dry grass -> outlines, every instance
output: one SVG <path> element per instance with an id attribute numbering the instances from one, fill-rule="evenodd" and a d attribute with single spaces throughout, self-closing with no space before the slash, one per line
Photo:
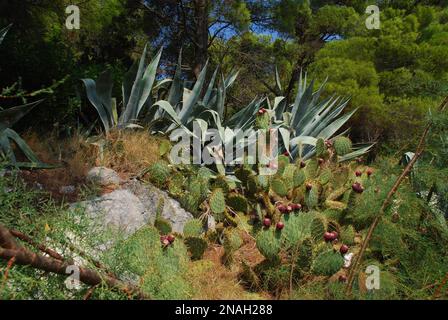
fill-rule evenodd
<path id="1" fill-rule="evenodd" d="M 155 162 L 160 159 L 159 152 L 160 138 L 155 137 L 142 130 L 143 131 L 124 131 L 111 133 L 107 138 L 107 144 L 105 147 L 102 155 L 98 157 L 97 164 L 111 168 L 122 174 L 137 174 Z"/>
<path id="2" fill-rule="evenodd" d="M 22 175 L 28 182 L 40 184 L 57 198 L 64 197 L 59 193 L 60 187 L 71 185 L 82 187 L 85 183 L 85 177 L 88 170 L 95 166 L 105 166 L 116 170 L 122 178 L 137 174 L 159 159 L 159 149 L 160 139 L 153 137 L 144 130 L 140 131 L 113 132 L 106 137 L 101 136 L 87 140 L 84 136 L 76 134 L 68 138 L 58 140 L 54 135 L 40 136 L 34 133 L 28 133 L 23 136 L 25 140 L 38 157 L 43 162 L 51 164 L 62 164 L 61 168 L 48 170 L 22 171 Z M 74 198 L 76 194 L 70 196 Z"/>
<path id="3" fill-rule="evenodd" d="M 198 261 L 191 262 L 191 267 L 189 271 L 189 277 L 191 284 L 195 290 L 196 294 L 192 299 L 203 300 L 237 300 L 241 299 L 254 300 L 263 299 L 265 298 L 256 293 L 252 293 L 245 290 L 238 280 L 238 271 L 234 268 L 229 269 L 222 265 L 221 260 L 223 253 L 223 248 L 220 246 L 210 246 L 203 259 Z"/>

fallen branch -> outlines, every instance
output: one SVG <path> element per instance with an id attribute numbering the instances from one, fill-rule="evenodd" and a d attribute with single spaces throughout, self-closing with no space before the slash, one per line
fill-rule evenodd
<path id="1" fill-rule="evenodd" d="M 41 244 L 36 243 L 32 238 L 24 234 L 19 231 L 12 229 L 8 231 L 15 237 L 27 243 L 43 252 L 47 254 L 51 257 L 58 260 L 63 261 L 64 261 L 64 258 L 54 250 L 50 249 L 45 246 Z"/>
<path id="2" fill-rule="evenodd" d="M 13 257 L 8 261 L 7 266 L 5 269 L 2 285 L 0 291 L 3 291 L 4 287 L 5 286 L 8 279 L 9 273 L 10 270 L 15 262 L 15 258 Z"/>
<path id="3" fill-rule="evenodd" d="M 24 247 L 19 246 L 15 243 L 14 238 L 10 231 L 5 227 L 0 224 L 0 258 L 9 261 L 14 258 L 14 264 L 21 265 L 30 266 L 37 269 L 62 275 L 68 276 L 67 269 L 74 265 L 51 257 L 46 257 L 35 253 Z M 79 281 L 90 286 L 95 286 L 104 283 L 111 288 L 119 290 L 131 295 L 135 295 L 141 299 L 150 299 L 139 288 L 131 284 L 122 281 L 109 275 L 102 275 L 96 271 L 87 268 L 79 267 Z"/>
<path id="4" fill-rule="evenodd" d="M 424 150 L 426 138 L 432 125 L 432 122 L 429 122 L 425 128 L 423 132 L 417 147 L 414 156 L 397 179 L 383 202 L 378 214 L 377 214 L 368 230 L 368 232 L 362 244 L 361 249 L 359 253 L 356 257 L 351 269 L 350 270 L 346 287 L 345 294 L 350 296 L 355 276 L 359 268 L 364 254 L 368 246 L 371 239 L 373 233 L 375 229 L 379 223 L 386 209 L 390 203 L 394 194 L 395 194 L 405 177 L 409 174 L 417 160 L 422 154 Z M 443 111 L 448 103 L 448 95 L 443 101 L 439 107 L 439 111 Z"/>

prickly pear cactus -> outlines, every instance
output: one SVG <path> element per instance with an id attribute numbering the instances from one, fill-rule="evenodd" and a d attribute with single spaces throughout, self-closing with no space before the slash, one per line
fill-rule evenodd
<path id="1" fill-rule="evenodd" d="M 294 187 L 299 187 L 303 185 L 305 183 L 306 179 L 305 171 L 301 169 L 296 167 L 295 171 L 294 172 L 293 181 Z"/>
<path id="2" fill-rule="evenodd" d="M 196 236 L 189 236 L 184 239 L 185 245 L 187 246 L 189 253 L 190 251 L 191 259 L 194 260 L 198 260 L 202 258 L 208 246 L 207 242 L 204 238 Z"/>
<path id="3" fill-rule="evenodd" d="M 160 217 L 157 217 L 155 220 L 154 225 L 159 231 L 162 235 L 166 235 L 170 233 L 171 233 L 172 229 L 171 224 L 168 220 Z"/>
<path id="4" fill-rule="evenodd" d="M 241 237 L 239 234 L 238 230 L 234 229 L 229 229 L 231 230 L 226 230 L 224 233 L 224 240 L 223 244 L 224 248 L 224 262 L 227 266 L 228 265 L 232 262 L 233 262 L 233 256 L 236 250 L 237 250 L 242 246 L 243 242 Z"/>
<path id="5" fill-rule="evenodd" d="M 215 213 L 219 214 L 224 212 L 226 206 L 224 192 L 219 188 L 214 190 L 213 190 L 209 199 L 209 201 L 210 207 L 213 213 Z"/>
<path id="6" fill-rule="evenodd" d="M 262 113 L 259 112 L 256 117 L 255 124 L 258 129 L 266 130 L 269 129 L 270 123 L 270 117 L 268 112 L 266 111 Z"/>
<path id="7" fill-rule="evenodd" d="M 323 139 L 321 138 L 319 138 L 316 143 L 316 155 L 317 157 L 321 157 L 324 156 L 324 152 L 326 151 L 325 143 Z"/>
<path id="8" fill-rule="evenodd" d="M 313 209 L 313 208 L 317 207 L 319 199 L 319 192 L 317 186 L 313 184 L 312 188 L 306 192 L 305 199 L 306 204 L 309 209 Z"/>
<path id="9" fill-rule="evenodd" d="M 340 253 L 335 251 L 333 248 L 328 248 L 328 249 L 321 251 L 315 258 L 312 265 L 312 272 L 317 275 L 330 276 L 334 274 L 342 268 L 344 260 Z"/>
<path id="10" fill-rule="evenodd" d="M 248 202 L 246 198 L 240 194 L 236 193 L 235 193 L 228 195 L 226 202 L 228 206 L 229 206 L 236 211 L 246 213 L 248 209 Z"/>
<path id="11" fill-rule="evenodd" d="M 272 191 L 273 191 L 280 196 L 283 197 L 287 195 L 288 191 L 287 187 L 283 180 L 280 178 L 274 178 L 271 182 L 271 186 L 270 184 Z"/>
<path id="12" fill-rule="evenodd" d="M 278 260 L 281 247 L 280 235 L 272 229 L 267 229 L 269 230 L 264 230 L 259 233 L 256 239 L 256 243 L 257 247 L 266 259 L 271 260 Z"/>
<path id="13" fill-rule="evenodd" d="M 338 136 L 334 141 L 333 145 L 337 155 L 339 156 L 343 156 L 351 152 L 352 150 L 352 143 L 350 139 L 346 137 L 342 136 Z"/>
<path id="14" fill-rule="evenodd" d="M 182 193 L 184 189 L 184 185 L 185 179 L 182 174 L 178 173 L 175 174 L 169 178 L 168 183 L 168 191 L 171 195 L 178 196 Z"/>
<path id="15" fill-rule="evenodd" d="M 203 224 L 201 220 L 197 219 L 192 219 L 188 221 L 187 221 L 184 227 L 183 232 L 184 237 L 191 237 L 189 236 L 195 237 L 199 237 L 203 232 Z"/>
<path id="16" fill-rule="evenodd" d="M 197 198 L 188 193 L 184 193 L 180 198 L 180 202 L 183 208 L 184 208 L 195 216 L 198 212 L 199 202 Z"/>
<path id="17" fill-rule="evenodd" d="M 150 181 L 155 184 L 159 188 L 164 186 L 168 180 L 168 179 L 170 175 L 170 169 L 166 161 L 161 160 L 151 165 L 148 171 Z"/>

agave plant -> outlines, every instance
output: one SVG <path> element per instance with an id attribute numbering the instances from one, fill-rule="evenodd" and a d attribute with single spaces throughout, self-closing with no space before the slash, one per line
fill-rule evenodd
<path id="1" fill-rule="evenodd" d="M 228 89 L 234 82 L 238 74 L 238 71 L 230 73 L 226 78 L 221 74 L 221 79 L 217 82 L 218 72 L 218 68 L 216 68 L 207 86 L 205 86 L 208 66 L 208 61 L 204 66 L 191 89 L 188 88 L 188 84 L 181 76 L 181 55 L 180 55 L 174 78 L 171 80 L 169 94 L 166 99 L 162 99 L 155 102 L 151 110 L 151 123 L 158 121 L 160 124 L 156 126 L 157 130 L 167 134 L 176 128 L 182 128 L 192 135 L 191 130 L 195 121 L 199 123 L 201 128 L 205 129 L 209 126 L 218 129 L 222 128 L 221 121 L 224 117 L 226 93 Z M 169 120 L 169 123 L 164 122 L 160 119 Z"/>
<path id="2" fill-rule="evenodd" d="M 40 100 L 35 102 L 2 110 L 0 112 L 0 155 L 5 160 L 7 166 L 13 166 L 21 168 L 50 168 L 55 167 L 41 162 L 30 148 L 17 132 L 10 128 L 43 100 Z M 20 149 L 29 162 L 17 162 L 12 145 L 12 141 Z M 11 26 L 10 25 L 0 30 L 0 45 Z"/>
<path id="3" fill-rule="evenodd" d="M 162 51 L 161 49 L 146 67 L 145 64 L 147 53 L 147 44 L 138 64 L 134 64 L 125 75 L 122 86 L 122 112 L 118 115 L 116 99 L 112 97 L 113 79 L 110 71 L 108 70 L 102 73 L 96 81 L 89 79 L 82 79 L 86 89 L 87 97 L 97 111 L 106 132 L 108 132 L 113 128 L 119 128 L 134 127 L 142 110 L 151 105 L 151 93 L 155 82 L 156 74 Z"/>
<path id="4" fill-rule="evenodd" d="M 283 150 L 288 152 L 293 159 L 300 158 L 305 160 L 311 158 L 315 153 L 315 149 L 318 138 L 331 141 L 336 137 L 334 136 L 356 111 L 356 109 L 345 114 L 341 115 L 348 103 L 349 99 L 343 99 L 334 96 L 321 100 L 319 99 L 325 87 L 326 81 L 314 93 L 314 79 L 307 87 L 307 76 L 300 76 L 297 94 L 294 103 L 287 106 L 285 98 L 281 96 L 275 97 L 272 105 L 268 98 L 264 98 L 252 101 L 249 105 L 239 111 L 224 123 L 233 129 L 241 129 L 246 130 L 254 125 L 257 117 L 257 113 L 261 107 L 265 108 L 269 122 L 269 127 L 278 129 L 280 133 L 283 147 Z M 339 161 L 346 161 L 360 156 L 369 151 L 372 145 L 354 147 L 353 151 L 341 157 Z M 277 86 L 280 86 L 277 75 Z M 345 131 L 337 136 L 345 134 Z"/>

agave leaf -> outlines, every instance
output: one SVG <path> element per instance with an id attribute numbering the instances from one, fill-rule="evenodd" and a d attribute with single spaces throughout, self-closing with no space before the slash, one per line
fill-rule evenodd
<path id="1" fill-rule="evenodd" d="M 354 109 L 354 110 L 348 113 L 337 119 L 330 124 L 326 127 L 316 136 L 321 137 L 324 139 L 328 139 L 329 138 L 341 128 L 350 118 L 357 110 L 358 109 Z"/>
<path id="2" fill-rule="evenodd" d="M 332 96 L 318 104 L 309 108 L 309 110 L 302 120 L 298 123 L 296 133 L 298 135 L 312 135 L 311 132 L 315 131 L 315 127 L 324 127 L 328 124 L 324 121 L 325 118 L 332 109 L 337 100 L 332 101 Z M 336 114 L 332 113 L 330 117 L 326 118 L 331 121 L 338 115 Z M 341 109 L 341 112 L 345 106 L 345 104 Z M 316 131 L 320 132 L 321 130 Z"/>
<path id="3" fill-rule="evenodd" d="M 134 62 L 130 69 L 128 71 L 124 76 L 122 87 L 123 101 L 123 107 L 124 107 L 128 104 L 132 89 L 132 87 L 134 83 L 138 69 L 138 63 Z"/>
<path id="4" fill-rule="evenodd" d="M 103 104 L 101 99 L 98 95 L 95 81 L 91 79 L 82 79 L 83 82 L 86 88 L 87 96 L 89 100 L 90 101 L 97 111 L 99 115 L 104 127 L 107 133 L 110 130 L 113 125 L 113 123 L 111 123 L 111 118 L 112 118 L 109 112 Z"/>
<path id="5" fill-rule="evenodd" d="M 212 96 L 213 89 L 217 74 L 218 70 L 218 68 L 216 68 L 209 83 L 209 85 L 203 99 L 203 102 L 205 106 L 208 106 L 210 102 L 210 100 Z"/>
<path id="6" fill-rule="evenodd" d="M 40 100 L 35 102 L 30 103 L 20 106 L 13 107 L 5 110 L 0 111 L 0 133 L 4 130 L 11 127 L 24 116 L 29 112 L 36 106 L 44 100 Z"/>
<path id="7" fill-rule="evenodd" d="M 6 134 L 5 135 L 3 131 L 1 134 L 0 132 L 0 149 L 2 156 L 10 161 L 10 163 L 16 163 L 16 159 L 9 140 Z"/>
<path id="8" fill-rule="evenodd" d="M 142 82 L 142 78 L 145 72 L 145 64 L 147 53 L 147 45 L 146 43 L 144 50 L 140 59 L 138 67 L 129 97 L 128 103 L 125 106 L 124 112 L 120 115 L 119 124 L 121 125 L 129 123 L 137 118 L 137 112 L 140 100 L 142 93 L 143 86 Z"/>
<path id="9" fill-rule="evenodd" d="M 304 117 L 308 110 L 308 109 L 311 105 L 312 98 L 313 96 L 313 92 L 314 80 L 312 80 L 310 84 L 302 95 L 298 99 L 299 95 L 298 94 L 294 104 L 291 112 L 293 117 L 293 127 L 296 127 L 301 119 Z"/>
<path id="10" fill-rule="evenodd" d="M 300 144 L 304 144 L 314 146 L 316 145 L 317 140 L 315 137 L 307 136 L 299 136 L 290 140 L 290 145 L 293 146 Z"/>
<path id="11" fill-rule="evenodd" d="M 12 140 L 16 143 L 19 148 L 24 154 L 31 162 L 40 163 L 39 159 L 37 157 L 34 153 L 22 138 L 13 130 L 9 128 L 2 133 L 6 136 L 6 137 Z"/>
<path id="12" fill-rule="evenodd" d="M 226 93 L 226 89 L 224 77 L 222 75 L 222 80 L 220 84 L 220 88 L 218 90 L 217 111 L 221 119 L 225 118 L 224 117 L 225 103 Z"/>
<path id="13" fill-rule="evenodd" d="M 0 44 L 2 43 L 7 33 L 12 26 L 12 24 L 11 24 L 6 27 L 0 30 Z"/>
<path id="14" fill-rule="evenodd" d="M 182 124 L 181 120 L 169 102 L 164 100 L 159 100 L 161 101 L 157 101 L 153 106 L 153 107 L 157 107 L 157 106 L 161 108 L 168 113 L 168 114 L 171 118 L 173 122 L 179 126 L 182 126 Z"/>
<path id="15" fill-rule="evenodd" d="M 118 123 L 118 118 L 117 103 L 115 98 L 114 98 L 112 99 L 111 100 L 111 111 L 112 115 L 113 123 Z"/>
<path id="16" fill-rule="evenodd" d="M 201 131 L 201 135 L 202 139 L 201 141 L 205 141 L 207 133 L 208 125 L 208 123 L 202 119 L 196 119 L 196 124 L 197 122 Z"/>
<path id="17" fill-rule="evenodd" d="M 282 92 L 282 87 L 279 74 L 278 71 L 278 69 L 276 65 L 275 68 L 275 77 L 277 89 L 280 91 L 278 92 Z"/>
<path id="18" fill-rule="evenodd" d="M 234 72 L 229 74 L 229 75 L 224 81 L 224 85 L 226 89 L 230 87 L 234 82 L 238 76 L 239 72 L 239 70 L 238 70 Z"/>
<path id="19" fill-rule="evenodd" d="M 193 108 L 199 100 L 200 96 L 205 80 L 206 72 L 207 70 L 208 60 L 199 75 L 197 80 L 190 94 L 184 102 L 182 110 L 180 111 L 179 118 L 180 118 L 182 123 L 187 123 L 193 110 Z"/>
<path id="20" fill-rule="evenodd" d="M 146 69 L 142 79 L 141 80 L 142 92 L 138 103 L 138 107 L 135 116 L 137 118 L 142 108 L 146 102 L 150 94 L 155 80 L 157 69 L 161 56 L 163 48 L 160 48 L 156 56 L 151 62 Z"/>
<path id="21" fill-rule="evenodd" d="M 275 117 L 276 119 L 280 119 L 282 115 L 285 110 L 286 105 L 286 101 L 285 97 L 281 96 L 279 96 L 274 98 L 274 103 L 273 110 L 275 110 Z"/>
<path id="22" fill-rule="evenodd" d="M 11 166 L 16 168 L 33 169 L 51 169 L 60 168 L 64 166 L 62 165 L 56 165 L 48 164 L 41 162 L 38 163 L 34 162 L 14 162 L 16 163 L 6 164 L 7 166 Z"/>
<path id="23" fill-rule="evenodd" d="M 364 147 L 349 153 L 343 156 L 341 156 L 338 158 L 338 162 L 342 162 L 346 161 L 351 160 L 360 156 L 368 152 L 373 146 L 373 144 L 370 145 L 365 147 Z"/>
<path id="24" fill-rule="evenodd" d="M 60 167 L 60 165 L 53 165 L 42 163 L 22 138 L 12 129 L 8 128 L 9 129 L 4 130 L 0 140 L 1 146 L 3 150 L 7 144 L 6 150 L 9 154 L 9 158 L 11 162 L 9 165 L 20 168 L 50 169 L 53 168 Z M 11 149 L 8 139 L 11 139 L 23 153 L 30 162 L 16 162 L 16 159 Z"/>
<path id="25" fill-rule="evenodd" d="M 96 85 L 96 92 L 98 97 L 101 101 L 106 110 L 109 114 L 111 123 L 113 124 L 112 105 L 111 101 L 112 99 L 112 93 L 113 83 L 112 74 L 110 70 L 106 70 L 100 74 L 98 78 L 95 83 Z"/>

